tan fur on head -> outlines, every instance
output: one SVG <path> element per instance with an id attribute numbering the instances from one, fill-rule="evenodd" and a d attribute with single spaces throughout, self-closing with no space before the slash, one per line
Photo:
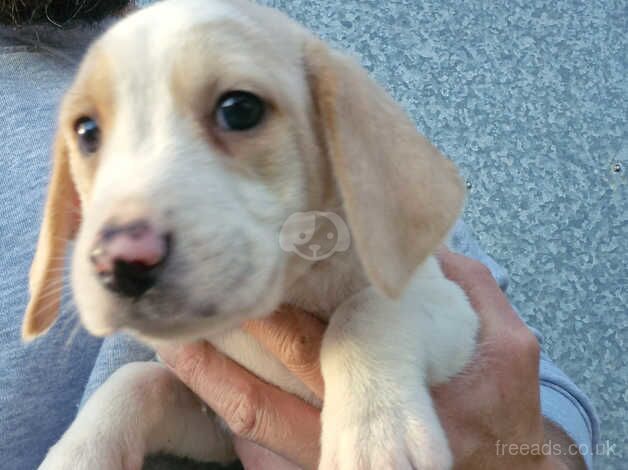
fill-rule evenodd
<path id="1" fill-rule="evenodd" d="M 362 264 L 371 281 L 388 297 L 398 297 L 419 264 L 427 258 L 443 240 L 458 216 L 464 199 L 464 189 L 455 166 L 418 132 L 405 113 L 380 86 L 376 84 L 356 62 L 316 41 L 306 46 L 306 62 L 319 118 L 327 143 L 328 154 L 343 200 L 349 222 Z"/>

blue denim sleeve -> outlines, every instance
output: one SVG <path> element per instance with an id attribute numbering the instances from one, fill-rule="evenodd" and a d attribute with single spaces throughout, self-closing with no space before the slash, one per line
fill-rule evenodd
<path id="1" fill-rule="evenodd" d="M 593 459 L 595 450 L 599 442 L 599 426 L 597 416 L 587 396 L 542 352 L 540 366 L 540 383 L 541 405 L 543 415 L 561 427 L 568 434 L 587 463 L 588 468 L 593 468 Z"/>
<path id="2" fill-rule="evenodd" d="M 61 295 L 63 302 L 59 319 L 46 336 L 28 344 L 21 342 L 21 319 L 28 300 L 28 273 L 36 244 L 43 200 L 49 173 L 48 144 L 51 140 L 57 104 L 71 72 L 66 63 L 60 63 L 43 54 L 36 53 L 23 46 L 4 40 L 0 29 L 0 142 L 2 146 L 0 163 L 0 468 L 27 470 L 35 468 L 72 420 L 100 346 L 100 340 L 90 336 L 79 328 L 69 290 L 64 290 Z M 61 286 L 49 286 L 50 293 Z"/>

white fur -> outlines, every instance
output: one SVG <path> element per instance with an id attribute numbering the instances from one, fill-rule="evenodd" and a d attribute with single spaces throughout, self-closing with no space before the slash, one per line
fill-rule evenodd
<path id="1" fill-rule="evenodd" d="M 264 83 L 288 103 L 299 102 L 303 109 L 294 127 L 305 135 L 282 134 L 282 158 L 277 182 L 253 178 L 246 163 L 222 161 L 186 122 L 169 93 L 167 72 L 172 66 L 173 55 L 180 54 L 181 35 L 195 25 L 228 20 L 242 23 L 255 35 L 259 28 L 237 4 L 196 0 L 164 1 L 122 21 L 96 43 L 111 56 L 117 104 L 115 124 L 107 137 L 91 192 L 83 203 L 84 218 L 77 241 L 73 264 L 73 287 L 83 323 L 92 333 L 104 335 L 123 328 L 148 341 L 207 338 L 220 350 L 262 378 L 316 404 L 316 398 L 284 366 L 237 326 L 242 320 L 266 315 L 284 301 L 317 313 L 330 321 L 324 340 L 321 360 L 326 392 L 322 415 L 323 423 L 321 469 L 447 469 L 453 464 L 447 441 L 434 410 L 427 386 L 447 380 L 461 369 L 473 353 L 477 319 L 460 288 L 445 279 L 433 257 L 421 265 L 400 300 L 385 300 L 367 281 L 354 250 L 336 253 L 323 263 L 313 264 L 280 250 L 277 236 L 282 223 L 293 213 L 309 209 L 307 196 L 317 190 L 308 186 L 308 164 L 299 152 L 299 145 L 313 145 L 307 118 L 311 105 L 297 47 L 279 37 L 277 60 L 283 66 Z M 232 454 L 229 440 L 217 420 L 205 416 L 198 401 L 159 364 L 131 364 L 116 372 L 93 396 L 58 444 L 52 448 L 40 469 L 139 470 L 145 453 L 164 451 L 205 460 L 227 460 Z M 182 269 L 176 282 L 187 289 L 185 301 L 176 300 L 168 317 L 148 309 L 140 320 L 130 318 L 126 308 L 88 273 L 88 251 L 99 229 L 111 217 L 131 217 L 139 215 L 152 217 L 160 226 L 175 231 Z M 217 316 L 206 319 L 192 312 L 210 298 L 221 310 Z M 338 199 L 326 203 L 342 217 Z"/>

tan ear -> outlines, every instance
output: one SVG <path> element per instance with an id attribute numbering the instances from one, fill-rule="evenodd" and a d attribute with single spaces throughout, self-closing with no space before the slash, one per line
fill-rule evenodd
<path id="1" fill-rule="evenodd" d="M 30 298 L 22 325 L 22 336 L 24 340 L 31 340 L 45 332 L 56 320 L 60 306 L 65 252 L 67 241 L 73 238 L 80 221 L 78 196 L 70 172 L 69 157 L 60 131 L 55 138 L 53 169 L 35 256 L 31 267 L 29 284 Z"/>
<path id="2" fill-rule="evenodd" d="M 305 60 L 316 112 L 327 150 L 333 173 L 339 187 L 355 246 L 364 268 L 371 281 L 387 296 L 394 298 L 399 296 L 419 264 L 427 258 L 443 240 L 459 214 L 464 200 L 464 188 L 455 166 L 421 135 L 406 114 L 381 87 L 377 85 L 355 61 L 327 47 L 319 41 L 311 41 L 306 47 Z"/>

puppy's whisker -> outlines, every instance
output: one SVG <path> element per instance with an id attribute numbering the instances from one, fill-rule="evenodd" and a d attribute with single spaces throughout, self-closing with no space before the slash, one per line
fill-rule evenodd
<path id="1" fill-rule="evenodd" d="M 53 256 L 49 258 L 52 261 L 61 261 L 59 260 L 65 261 L 70 259 L 66 256 Z"/>
<path id="2" fill-rule="evenodd" d="M 39 308 L 37 312 L 36 311 L 32 318 L 37 318 L 40 316 L 44 315 L 49 308 L 54 305 L 58 300 L 60 309 L 62 304 L 63 305 L 67 298 L 62 297 L 57 300 L 58 299 L 53 299 L 45 304 Z"/>
<path id="3" fill-rule="evenodd" d="M 68 295 L 71 293 L 67 291 L 62 287 L 58 287 L 53 289 L 47 290 L 45 291 L 40 298 L 42 299 L 46 299 L 53 296 L 54 295 L 58 295 L 62 294 L 64 295 Z"/>
<path id="4" fill-rule="evenodd" d="M 68 267 L 64 267 L 54 268 L 47 271 L 51 273 L 62 272 L 68 272 L 72 269 L 69 266 Z"/>
<path id="5" fill-rule="evenodd" d="M 66 283 L 64 278 L 60 278 L 58 279 L 54 279 L 54 280 L 47 283 L 46 286 L 45 291 L 46 291 L 51 288 L 56 287 L 58 287 Z"/>
<path id="6" fill-rule="evenodd" d="M 64 284 L 59 280 L 58 282 L 50 283 L 46 286 L 42 294 L 47 294 L 50 292 L 59 292 L 63 290 Z"/>
<path id="7" fill-rule="evenodd" d="M 82 325 L 78 317 L 74 316 L 72 317 L 75 322 L 75 324 L 70 333 L 64 345 L 65 350 L 69 349 L 77 336 L 82 327 Z"/>
<path id="8" fill-rule="evenodd" d="M 50 300 L 48 303 L 41 307 L 42 308 L 45 306 L 49 306 L 57 301 L 62 301 L 68 297 L 66 296 L 70 293 L 62 290 L 63 289 L 59 289 L 55 291 L 49 291 L 43 294 L 40 298 L 42 300 Z"/>

